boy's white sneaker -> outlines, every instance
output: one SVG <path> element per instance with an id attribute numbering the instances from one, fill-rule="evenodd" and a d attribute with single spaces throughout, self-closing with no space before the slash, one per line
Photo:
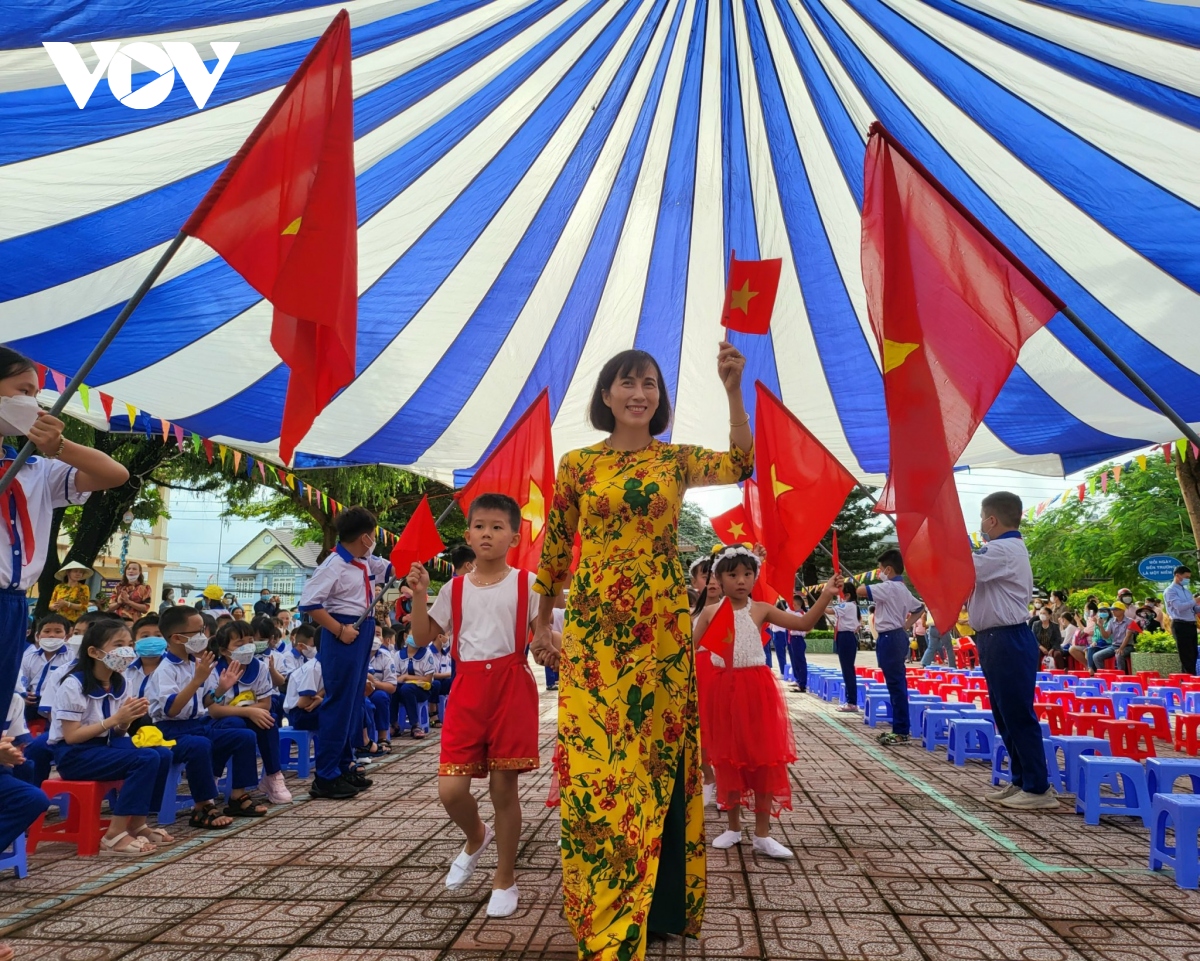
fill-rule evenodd
<path id="1" fill-rule="evenodd" d="M 771 837 L 763 837 L 755 836 L 753 840 L 753 848 L 757 852 L 776 859 L 790 859 L 794 857 L 793 852 L 782 845 Z"/>
<path id="2" fill-rule="evenodd" d="M 277 772 L 272 775 L 264 775 L 260 781 L 258 786 L 259 792 L 264 793 L 271 804 L 284 804 L 293 802 L 293 796 L 287 788 L 282 772 Z"/>
<path id="3" fill-rule="evenodd" d="M 703 784 L 703 803 L 705 807 L 716 805 L 716 787 L 715 783 Z"/>
<path id="4" fill-rule="evenodd" d="M 1052 810 L 1059 808 L 1058 794 L 1053 787 L 1049 787 L 1045 793 L 1038 794 L 1022 791 L 1009 797 L 1000 802 L 1002 806 L 1008 809 L 1021 811 Z"/>
<path id="5" fill-rule="evenodd" d="M 473 874 L 483 854 L 493 840 L 494 834 L 490 826 L 485 826 L 485 837 L 477 851 L 472 854 L 468 854 L 465 849 L 459 853 L 450 868 L 445 881 L 446 888 L 450 890 L 457 890 L 463 887 Z"/>
<path id="6" fill-rule="evenodd" d="M 1011 783 L 985 795 L 985 801 L 989 803 L 999 805 L 1008 798 L 1012 797 L 1022 792 L 1022 788 Z"/>
<path id="7" fill-rule="evenodd" d="M 739 831 L 727 830 L 714 839 L 712 843 L 715 848 L 722 849 L 727 849 L 741 843 L 742 838 L 742 833 Z"/>
<path id="8" fill-rule="evenodd" d="M 516 912 L 518 907 L 519 894 L 516 884 L 507 889 L 493 889 L 486 913 L 488 917 L 499 918 L 510 916 Z"/>

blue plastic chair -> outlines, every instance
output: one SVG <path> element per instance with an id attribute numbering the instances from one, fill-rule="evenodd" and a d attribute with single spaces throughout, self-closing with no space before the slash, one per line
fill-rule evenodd
<path id="1" fill-rule="evenodd" d="M 990 720 L 971 718 L 961 716 L 949 721 L 947 744 L 947 759 L 960 767 L 965 766 L 966 760 L 990 761 L 993 757 L 993 744 L 996 734 L 994 725 Z"/>
<path id="2" fill-rule="evenodd" d="M 299 730 L 289 726 L 280 729 L 280 742 L 281 770 L 295 769 L 299 778 L 306 779 L 310 776 L 312 764 L 314 760 L 316 738 L 314 732 Z M 296 746 L 296 756 L 292 757 L 292 745 Z"/>
<path id="3" fill-rule="evenodd" d="M 893 722 L 893 715 L 891 699 L 887 692 L 872 691 L 866 695 L 866 707 L 863 719 L 864 724 L 873 728 L 881 721 Z"/>
<path id="4" fill-rule="evenodd" d="M 1193 794 L 1200 795 L 1200 758 L 1170 758 L 1152 757 L 1145 760 L 1148 790 L 1151 795 L 1162 793 L 1167 794 L 1173 793 L 1176 781 L 1183 777 L 1189 777 Z"/>
<path id="5" fill-rule="evenodd" d="M 417 721 L 423 731 L 428 734 L 430 727 L 427 701 L 421 701 L 418 705 L 418 716 Z M 410 730 L 412 725 L 407 716 L 406 707 L 401 703 L 398 710 L 398 726 L 400 730 Z"/>
<path id="6" fill-rule="evenodd" d="M 23 832 L 17 836 L 12 844 L 6 851 L 0 852 L 0 873 L 10 869 L 14 871 L 16 878 L 21 879 L 27 877 L 28 873 L 26 846 L 26 836 Z"/>
<path id="7" fill-rule="evenodd" d="M 1011 765 L 1011 759 L 1001 737 L 997 734 L 993 744 L 992 767 L 992 775 L 991 782 L 993 786 L 998 786 L 1003 783 L 1011 783 L 1012 778 Z"/>
<path id="8" fill-rule="evenodd" d="M 1111 756 L 1111 746 L 1107 740 L 1099 738 L 1078 736 L 1053 736 L 1044 742 L 1046 748 L 1048 767 L 1052 778 L 1056 779 L 1056 789 L 1076 793 L 1075 776 L 1078 768 L 1077 759 L 1084 755 L 1098 755 Z M 1058 763 L 1058 751 L 1063 753 L 1064 762 L 1061 768 Z"/>
<path id="9" fill-rule="evenodd" d="M 928 710 L 923 713 L 922 724 L 923 743 L 926 750 L 931 752 L 948 743 L 950 721 L 958 717 L 960 712 L 954 710 Z"/>
<path id="10" fill-rule="evenodd" d="M 1146 772 L 1141 763 L 1131 758 L 1082 755 L 1076 758 L 1075 780 L 1077 789 L 1076 812 L 1084 814 L 1085 822 L 1090 825 L 1099 824 L 1100 815 L 1117 814 L 1141 817 L 1145 826 L 1150 828 L 1152 819 L 1151 796 L 1148 791 Z M 1100 789 L 1105 782 L 1114 788 L 1114 795 L 1102 795 Z"/>
<path id="11" fill-rule="evenodd" d="M 174 823 L 179 813 L 192 808 L 195 804 L 189 793 L 179 794 L 179 787 L 184 777 L 185 769 L 185 764 L 172 764 L 167 775 L 156 821 L 160 825 L 168 825 Z"/>
<path id="12" fill-rule="evenodd" d="M 1194 890 L 1200 887 L 1200 853 L 1197 841 L 1200 830 L 1200 796 L 1192 794 L 1160 794 L 1153 795 L 1149 864 L 1150 870 L 1157 871 L 1165 867 L 1173 868 L 1177 885 L 1181 888 Z M 1175 846 L 1168 846 L 1165 839 L 1169 821 L 1174 833 Z"/>
<path id="13" fill-rule="evenodd" d="M 1182 688 L 1175 686 L 1156 686 L 1148 689 L 1148 695 L 1152 697 L 1157 697 L 1166 701 L 1169 712 L 1183 711 L 1184 701 Z"/>

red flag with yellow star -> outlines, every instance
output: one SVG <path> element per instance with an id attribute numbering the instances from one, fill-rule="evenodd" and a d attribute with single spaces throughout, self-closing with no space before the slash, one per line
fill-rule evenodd
<path id="1" fill-rule="evenodd" d="M 725 303 L 722 318 L 722 325 L 731 330 L 753 334 L 764 334 L 768 331 L 780 279 L 782 259 L 739 261 L 733 253 L 730 262 Z"/>
<path id="2" fill-rule="evenodd" d="M 548 390 L 543 390 L 481 465 L 467 485 L 455 495 L 463 512 L 467 512 L 473 499 L 483 493 L 501 493 L 512 497 L 520 507 L 522 519 L 519 544 L 510 552 L 508 560 L 512 566 L 530 570 L 538 570 L 555 478 Z"/>
<path id="3" fill-rule="evenodd" d="M 855 479 L 791 413 L 770 390 L 757 382 L 755 449 L 758 509 L 760 513 L 762 542 L 767 551 L 768 567 L 765 574 L 771 587 L 786 598 L 792 598 L 796 572 L 831 526 L 856 483 Z"/>
<path id="4" fill-rule="evenodd" d="M 357 301 L 357 215 L 355 185 L 353 104 L 349 15 L 341 10 L 182 228 L 214 249 L 275 308 L 270 343 L 290 372 L 280 431 L 280 457 L 286 464 L 324 406 L 355 377 Z"/>
<path id="5" fill-rule="evenodd" d="M 865 188 L 862 221 L 862 267 L 870 320 L 879 344 L 890 435 L 889 476 L 877 509 L 894 513 L 906 570 L 943 632 L 953 626 L 975 583 L 970 544 L 953 477 L 953 468 L 1015 366 L 1022 344 L 1062 309 L 1062 302 L 947 191 L 878 122 L 872 126 L 865 161 Z"/>
<path id="6" fill-rule="evenodd" d="M 726 545 L 752 543 L 756 540 L 756 536 L 747 516 L 745 505 L 738 505 L 728 511 L 709 520 L 716 535 L 721 542 Z"/>

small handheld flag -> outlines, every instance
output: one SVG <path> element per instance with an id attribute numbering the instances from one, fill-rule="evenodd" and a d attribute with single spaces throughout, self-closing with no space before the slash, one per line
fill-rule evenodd
<path id="1" fill-rule="evenodd" d="M 697 647 L 703 647 L 729 664 L 731 659 L 735 630 L 735 626 L 732 608 L 728 599 L 724 597 L 718 604 L 710 622 L 704 633 L 696 642 Z"/>
<path id="2" fill-rule="evenodd" d="M 423 563 L 444 550 L 445 546 L 438 533 L 428 501 L 428 496 L 424 496 L 397 540 L 390 555 L 395 577 L 404 579 L 413 563 Z"/>
<path id="3" fill-rule="evenodd" d="M 733 253 L 730 262 L 722 324 L 726 329 L 752 334 L 764 334 L 768 332 L 778 288 L 782 264 L 782 259 L 739 261 Z"/>
<path id="4" fill-rule="evenodd" d="M 834 576 L 836 576 L 841 569 L 836 528 L 832 529 L 832 547 L 831 551 Z"/>

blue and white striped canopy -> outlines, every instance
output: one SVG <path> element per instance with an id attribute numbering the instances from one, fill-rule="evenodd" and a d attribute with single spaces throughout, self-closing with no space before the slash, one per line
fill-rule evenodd
<path id="1" fill-rule="evenodd" d="M 405 466 L 447 480 L 469 469 L 547 385 L 559 452 L 594 438 L 585 411 L 600 363 L 631 345 L 655 354 L 677 405 L 673 439 L 724 446 L 728 414 L 714 368 L 726 264 L 732 248 L 742 258 L 782 256 L 783 276 L 770 336 L 737 338 L 749 365 L 860 479 L 877 481 L 888 466 L 888 437 L 879 363 L 861 286 L 859 221 L 866 131 L 876 117 L 1191 422 L 1200 422 L 1200 8 L 1141 0 L 358 0 L 352 4 L 359 237 L 358 377 L 321 416 L 301 446 L 296 465 L 375 462 Z M 0 339 L 68 375 L 78 366 L 339 8 L 300 0 L 206 0 L 154 5 L 135 0 L 11 0 L 0 8 Z M 90 386 L 190 430 L 268 458 L 275 453 L 287 374 L 268 343 L 272 309 L 206 245 L 189 239 L 88 380 Z M 1034 337 L 961 463 L 1057 474 L 1178 434 L 1062 316 Z M 125 107 L 102 80 L 84 109 L 78 109 L 41 42 L 72 41 L 91 67 L 93 40 L 191 41 L 212 66 L 211 41 L 241 43 L 203 110 L 181 83 L 154 109 Z M 155 74 L 134 74 L 135 91 Z"/>

